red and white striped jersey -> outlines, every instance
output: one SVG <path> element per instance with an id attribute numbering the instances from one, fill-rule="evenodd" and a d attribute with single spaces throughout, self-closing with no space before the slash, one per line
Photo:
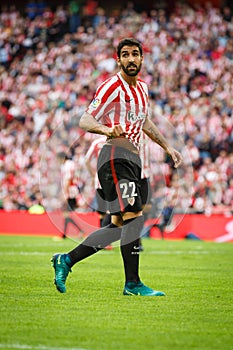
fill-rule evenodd
<path id="1" fill-rule="evenodd" d="M 94 117 L 98 121 L 104 125 L 111 127 L 115 125 L 121 125 L 125 131 L 125 136 L 138 150 L 140 144 L 142 131 L 142 127 L 148 113 L 149 106 L 148 105 L 148 88 L 146 83 L 140 79 L 138 79 L 136 87 L 132 87 L 124 80 L 119 71 L 119 73 L 108 79 L 99 86 L 91 103 L 88 107 L 86 111 Z"/>
<path id="2" fill-rule="evenodd" d="M 85 159 L 86 161 L 89 160 L 95 170 L 95 177 L 94 181 L 95 185 L 95 189 L 100 188 L 100 184 L 98 179 L 97 168 L 97 161 L 100 151 L 105 143 L 106 143 L 106 136 L 101 136 L 94 140 L 93 141 L 90 146 L 86 154 Z"/>
<path id="3" fill-rule="evenodd" d="M 77 181 L 77 180 L 75 177 L 75 162 L 72 160 L 67 159 L 61 167 L 62 185 L 62 189 L 64 193 L 66 198 L 76 198 L 78 194 Z"/>
<path id="4" fill-rule="evenodd" d="M 151 141 L 148 136 L 143 133 L 142 132 L 142 137 L 139 154 L 141 159 L 142 167 L 141 177 L 144 178 L 149 178 L 150 174 L 150 143 Z"/>
<path id="5" fill-rule="evenodd" d="M 85 156 L 85 160 L 95 158 L 97 159 L 100 151 L 105 143 L 106 143 L 106 136 L 102 136 L 95 139 L 94 139 L 89 148 Z"/>

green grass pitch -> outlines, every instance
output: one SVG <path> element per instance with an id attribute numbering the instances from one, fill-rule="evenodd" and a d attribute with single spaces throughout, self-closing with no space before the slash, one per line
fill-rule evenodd
<path id="1" fill-rule="evenodd" d="M 199 241 L 143 240 L 144 250 L 141 255 L 140 272 L 142 281 L 152 287 L 166 292 L 166 297 L 134 297 L 122 295 L 124 278 L 122 262 L 118 246 L 113 251 L 102 251 L 75 266 L 67 281 L 67 293 L 61 294 L 57 292 L 53 283 L 54 274 L 50 262 L 52 254 L 58 252 L 66 252 L 77 244 L 69 239 L 58 242 L 48 237 L 0 236 L 1 263 L 0 268 L 0 349 L 71 350 L 154 350 L 233 350 L 233 246 L 230 242 L 221 244 Z"/>

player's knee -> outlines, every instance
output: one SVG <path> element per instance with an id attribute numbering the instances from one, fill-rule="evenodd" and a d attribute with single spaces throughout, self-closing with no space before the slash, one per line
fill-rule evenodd
<path id="1" fill-rule="evenodd" d="M 118 227 L 121 227 L 123 224 L 123 220 L 121 216 L 119 215 L 112 215 L 111 220 L 112 224 L 113 224 Z"/>
<path id="2" fill-rule="evenodd" d="M 124 225 L 122 230 L 121 239 L 121 244 L 127 244 L 131 242 L 133 242 L 139 239 L 140 238 L 140 234 L 143 227 L 144 222 L 144 218 L 143 215 L 137 215 L 139 216 L 130 219 L 124 220 Z"/>
<path id="3" fill-rule="evenodd" d="M 141 211 L 133 212 L 126 212 L 122 214 L 123 219 L 124 221 L 136 218 L 143 215 L 142 211 L 140 210 Z"/>

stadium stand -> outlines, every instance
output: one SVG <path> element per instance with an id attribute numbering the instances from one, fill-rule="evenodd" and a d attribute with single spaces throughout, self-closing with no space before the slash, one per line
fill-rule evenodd
<path id="1" fill-rule="evenodd" d="M 190 213 L 233 212 L 233 26 L 233 17 L 231 7 L 216 8 L 209 2 L 207 6 L 192 6 L 184 2 L 176 2 L 169 15 L 162 7 L 140 12 L 129 2 L 120 12 L 108 13 L 94 1 L 78 9 L 78 17 L 74 4 L 62 5 L 50 6 L 41 1 L 32 6 L 33 2 L 28 3 L 22 14 L 14 5 L 2 6 L 0 16 L 0 208 L 4 210 L 26 210 L 38 201 L 43 201 L 46 210 L 58 209 L 62 200 L 62 191 L 57 191 L 53 186 L 59 179 L 54 178 L 56 166 L 55 161 L 57 152 L 68 152 L 75 142 L 73 158 L 77 165 L 77 180 L 79 188 L 78 205 L 80 211 L 91 211 L 90 204 L 94 196 L 94 191 L 85 166 L 85 154 L 93 139 L 92 135 L 84 134 L 78 127 L 78 119 L 92 98 L 96 86 L 117 71 L 114 48 L 122 36 L 134 36 L 144 43 L 144 66 L 140 76 L 149 84 L 150 90 L 152 116 L 155 120 L 163 118 L 169 122 L 188 150 L 193 170 L 193 190 L 191 196 L 187 188 L 189 184 L 185 174 L 180 177 L 168 166 L 169 162 L 157 148 L 152 156 L 151 181 L 156 205 L 164 199 L 164 192 L 174 198 L 174 189 L 179 188 L 180 211 L 187 209 Z"/>

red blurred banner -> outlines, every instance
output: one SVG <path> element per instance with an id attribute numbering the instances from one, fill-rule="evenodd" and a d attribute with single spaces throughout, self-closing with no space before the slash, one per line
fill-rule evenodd
<path id="1" fill-rule="evenodd" d="M 175 214 L 170 225 L 166 229 L 164 233 L 164 239 L 184 239 L 188 238 L 193 239 L 199 239 L 207 241 L 229 242 L 233 242 L 233 216 L 228 217 L 222 214 L 213 214 L 209 216 L 198 214 L 188 214 L 184 215 L 180 214 Z M 64 218 L 61 212 L 53 212 L 41 214 L 31 214 L 26 211 L 15 211 L 7 212 L 0 209 L 0 234 L 34 235 L 55 236 L 61 236 L 64 225 Z M 86 234 L 89 234 L 99 227 L 99 221 L 97 213 L 71 213 L 72 217 Z M 150 237 L 154 239 L 161 239 L 162 237 L 160 230 L 156 227 L 153 227 L 150 231 Z M 153 223 L 156 223 L 156 220 L 149 219 L 144 226 L 148 226 Z M 77 230 L 71 224 L 68 233 Z"/>

